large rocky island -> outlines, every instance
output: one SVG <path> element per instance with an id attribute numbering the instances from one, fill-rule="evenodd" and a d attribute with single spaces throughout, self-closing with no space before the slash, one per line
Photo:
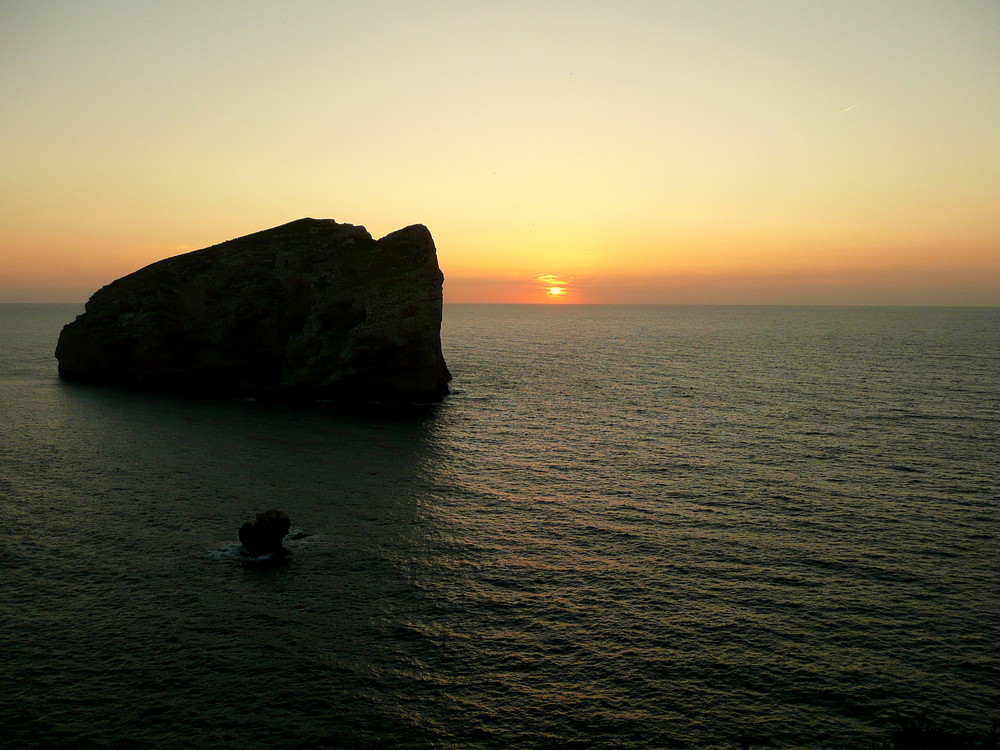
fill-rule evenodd
<path id="1" fill-rule="evenodd" d="M 85 312 L 62 329 L 56 352 L 61 377 L 92 382 L 273 398 L 399 401 L 438 400 L 447 393 L 450 376 L 441 352 L 442 278 L 432 237 L 424 225 L 409 226 L 375 241 L 364 227 L 308 218 L 153 263 L 98 290 L 86 304 Z"/>

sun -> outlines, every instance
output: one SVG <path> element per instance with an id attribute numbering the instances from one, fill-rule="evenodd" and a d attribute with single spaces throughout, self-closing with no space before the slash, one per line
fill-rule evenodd
<path id="1" fill-rule="evenodd" d="M 553 286 L 548 288 L 548 293 L 553 296 L 559 296 L 565 294 L 565 288 L 557 286 Z"/>

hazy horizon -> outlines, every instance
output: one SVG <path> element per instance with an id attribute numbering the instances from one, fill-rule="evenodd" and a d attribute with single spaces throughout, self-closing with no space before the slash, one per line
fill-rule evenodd
<path id="1" fill-rule="evenodd" d="M 3 99 L 0 175 L 6 199 L 0 210 L 0 302 L 74 302 L 148 263 L 309 216 L 363 225 L 376 237 L 414 223 L 426 224 L 436 240 L 447 302 L 650 304 L 1000 305 L 1000 17 L 1000 4 L 976 1 L 804 4 L 791 1 L 513 3 L 489 7 L 441 0 L 425 3 L 298 2 L 244 6 L 185 0 L 142 6 L 119 1 L 38 4 L 14 0 L 0 10 L 0 89 Z"/>
<path id="2" fill-rule="evenodd" d="M 604 306 L 611 307 L 716 307 L 723 308 L 732 307 L 763 308 L 771 307 L 804 308 L 942 308 L 996 308 L 1000 305 L 958 304 L 954 305 L 914 304 L 843 304 L 745 303 L 667 303 L 643 302 L 571 302 L 561 301 L 555 305 L 550 301 L 524 302 L 450 302 L 446 300 L 443 304 L 447 306 L 528 306 L 540 307 L 563 306 L 596 307 Z M 27 300 L 29 301 L 0 301 L 0 306 L 54 306 L 85 305 L 88 300 L 73 300 L 51 301 Z"/>

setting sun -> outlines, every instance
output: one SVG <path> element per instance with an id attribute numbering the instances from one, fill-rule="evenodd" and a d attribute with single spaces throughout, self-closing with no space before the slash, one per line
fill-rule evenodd
<path id="1" fill-rule="evenodd" d="M 557 296 L 561 295 L 565 293 L 565 289 L 562 287 L 554 286 L 548 288 L 548 293 L 553 296 Z"/>

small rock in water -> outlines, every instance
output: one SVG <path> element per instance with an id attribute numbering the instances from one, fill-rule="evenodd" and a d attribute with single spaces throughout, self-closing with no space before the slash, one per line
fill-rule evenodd
<path id="1" fill-rule="evenodd" d="M 239 538 L 243 547 L 251 556 L 256 557 L 269 553 L 273 554 L 283 552 L 282 540 L 287 534 L 290 528 L 290 520 L 285 512 L 274 509 L 257 514 L 255 522 L 245 522 L 239 531 Z"/>

